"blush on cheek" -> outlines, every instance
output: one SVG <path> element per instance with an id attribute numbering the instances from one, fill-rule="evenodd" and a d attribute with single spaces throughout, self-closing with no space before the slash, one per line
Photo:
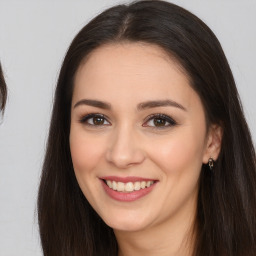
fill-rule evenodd
<path id="1" fill-rule="evenodd" d="M 88 142 L 74 139 L 70 141 L 70 148 L 73 165 L 75 170 L 80 171 L 84 171 L 92 169 L 97 163 L 99 160 L 100 154 L 101 154 L 99 149 L 97 146 L 93 146 L 93 143 Z"/>
<path id="2" fill-rule="evenodd" d="M 169 140 L 162 141 L 154 144 L 153 152 L 151 152 L 152 159 L 154 159 L 154 162 L 158 162 L 159 166 L 164 170 L 170 174 L 175 174 L 182 173 L 186 170 L 195 169 L 200 169 L 204 145 L 203 139 L 198 137 L 195 131 L 194 134 L 183 132 L 180 134 L 176 133 L 173 137 L 169 138 Z"/>

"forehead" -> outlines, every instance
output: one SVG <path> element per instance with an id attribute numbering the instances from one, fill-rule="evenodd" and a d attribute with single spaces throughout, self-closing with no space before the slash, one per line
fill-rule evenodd
<path id="1" fill-rule="evenodd" d="M 156 65 L 160 65 L 159 70 L 163 64 L 170 66 L 180 72 L 187 77 L 187 74 L 183 68 L 177 60 L 173 56 L 158 45 L 141 42 L 131 42 L 125 41 L 123 42 L 113 43 L 109 43 L 104 45 L 97 48 L 87 55 L 80 65 L 76 73 L 76 78 L 82 70 L 95 71 L 100 68 L 101 73 L 107 72 L 107 73 L 116 71 L 109 64 L 120 64 L 120 68 L 124 70 L 129 68 L 129 65 L 133 65 L 131 66 L 138 69 L 138 73 L 141 72 L 143 73 L 143 66 L 145 72 L 148 72 L 151 67 L 156 71 Z"/>
<path id="2" fill-rule="evenodd" d="M 152 100 L 152 98 L 161 98 L 176 97 L 176 100 L 188 101 L 192 93 L 196 94 L 189 84 L 189 80 L 185 72 L 176 60 L 169 55 L 161 48 L 155 45 L 140 43 L 126 43 L 110 44 L 102 46 L 93 51 L 83 62 L 80 66 L 76 74 L 75 79 L 74 97 L 76 98 L 82 95 L 92 98 L 99 97 L 99 95 L 107 100 L 111 100 L 124 97 L 122 98 L 132 97 L 132 99 L 145 100 Z"/>

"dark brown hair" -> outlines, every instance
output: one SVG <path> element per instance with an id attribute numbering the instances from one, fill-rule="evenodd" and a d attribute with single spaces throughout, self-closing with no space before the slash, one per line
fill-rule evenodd
<path id="1" fill-rule="evenodd" d="M 173 4 L 162 1 L 140 1 L 127 5 L 121 5 L 108 9 L 96 17 L 80 31 L 71 44 L 66 55 L 60 72 L 56 90 L 46 154 L 43 167 L 38 199 L 38 216 L 42 246 L 45 256 L 54 256 L 58 255 L 67 256 L 110 256 L 117 255 L 118 246 L 112 229 L 105 224 L 91 207 L 81 191 L 75 177 L 69 148 L 70 112 L 74 77 L 82 60 L 95 49 L 107 43 L 116 43 L 124 41 L 135 42 L 144 42 L 160 46 L 169 55 L 175 58 L 183 68 L 190 79 L 191 86 L 201 98 L 209 124 L 217 123 L 223 127 L 223 136 L 221 152 L 212 172 L 203 164 L 201 173 L 196 222 L 197 231 L 194 255 L 199 256 L 254 256 L 256 251 L 256 167 L 255 152 L 248 127 L 244 117 L 239 97 L 229 65 L 219 42 L 211 30 L 198 18 L 186 10 Z"/>
<path id="2" fill-rule="evenodd" d="M 0 110 L 3 111 L 4 111 L 7 97 L 7 89 L 6 84 L 4 78 L 3 71 L 2 73 L 1 62 L 0 65 Z"/>

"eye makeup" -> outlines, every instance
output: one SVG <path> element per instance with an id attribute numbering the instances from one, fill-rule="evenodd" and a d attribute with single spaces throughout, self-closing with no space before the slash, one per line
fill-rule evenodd
<path id="1" fill-rule="evenodd" d="M 145 127 L 159 128 L 161 129 L 177 125 L 176 121 L 172 118 L 169 116 L 165 114 L 161 114 L 159 113 L 157 114 L 153 114 L 147 117 L 145 122 L 144 122 L 142 126 Z"/>
<path id="2" fill-rule="evenodd" d="M 155 113 L 157 114 L 152 114 L 146 117 L 142 123 L 142 127 L 148 127 L 156 129 L 163 129 L 175 126 L 177 125 L 177 123 L 173 118 L 168 115 L 160 113 Z M 109 126 L 112 124 L 111 123 L 105 115 L 100 113 L 90 113 L 82 116 L 79 120 L 80 123 L 84 125 L 95 127 Z"/>

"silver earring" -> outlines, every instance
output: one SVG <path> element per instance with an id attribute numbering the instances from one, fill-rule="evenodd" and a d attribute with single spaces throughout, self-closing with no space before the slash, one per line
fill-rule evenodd
<path id="1" fill-rule="evenodd" d="M 208 165 L 211 171 L 212 169 L 213 171 L 214 165 L 214 161 L 212 157 L 210 157 L 208 161 Z"/>

